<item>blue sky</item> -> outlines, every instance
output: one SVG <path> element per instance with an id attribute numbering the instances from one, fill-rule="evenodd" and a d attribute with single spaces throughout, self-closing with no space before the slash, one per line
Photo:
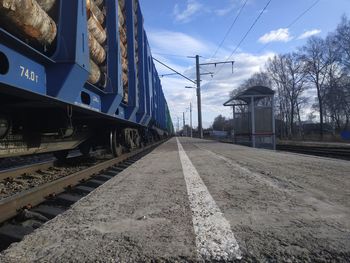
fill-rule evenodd
<path id="1" fill-rule="evenodd" d="M 241 14 L 224 43 L 214 58 L 212 58 L 216 50 L 236 16 L 245 0 L 140 0 L 146 30 L 154 57 L 162 61 L 188 76 L 194 79 L 194 60 L 186 57 L 200 54 L 202 62 L 227 60 L 232 52 L 266 4 L 269 0 L 248 0 Z M 258 22 L 237 51 L 231 59 L 236 61 L 233 73 L 230 66 L 223 67 L 213 79 L 209 76 L 203 77 L 202 100 L 203 127 L 209 127 L 216 115 L 232 116 L 231 109 L 221 106 L 228 98 L 228 93 L 239 85 L 246 78 L 263 68 L 268 58 L 278 53 L 292 52 L 305 43 L 307 36 L 314 35 L 325 37 L 329 31 L 334 31 L 343 14 L 350 16 L 350 0 L 321 0 L 295 24 L 290 28 L 286 27 L 315 2 L 315 0 L 272 0 Z M 193 125 L 197 126 L 196 98 L 195 90 L 185 89 L 184 86 L 192 84 L 183 79 L 175 76 L 161 78 L 163 87 L 170 108 L 174 123 L 189 106 L 190 102 L 194 105 L 193 118 Z M 159 74 L 172 73 L 158 64 L 156 64 Z M 202 67 L 202 72 L 209 71 L 217 72 L 218 68 L 210 67 Z M 187 123 L 190 115 L 186 113 Z"/>

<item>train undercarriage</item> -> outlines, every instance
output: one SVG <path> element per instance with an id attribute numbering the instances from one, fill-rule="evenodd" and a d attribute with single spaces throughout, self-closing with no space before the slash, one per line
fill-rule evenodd
<path id="1" fill-rule="evenodd" d="M 57 159 L 64 159 L 68 154 L 70 150 L 77 149 L 84 155 L 88 155 L 91 149 L 102 146 L 110 151 L 114 156 L 118 156 L 127 151 L 138 148 L 158 140 L 167 135 L 159 132 L 155 129 L 140 126 L 121 120 L 112 119 L 99 113 L 96 113 L 69 105 L 65 105 L 61 103 L 57 103 L 38 101 L 18 101 L 14 102 L 12 96 L 6 96 L 2 95 L 0 101 L 0 158 L 46 153 L 53 152 Z"/>

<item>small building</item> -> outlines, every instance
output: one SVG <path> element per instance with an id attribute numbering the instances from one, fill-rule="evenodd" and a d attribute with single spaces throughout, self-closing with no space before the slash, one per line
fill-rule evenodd
<path id="1" fill-rule="evenodd" d="M 274 91 L 268 87 L 262 86 L 255 86 L 246 89 L 224 103 L 224 106 L 229 106 L 233 108 L 233 139 L 234 143 L 249 146 L 256 148 L 260 148 L 275 149 L 276 145 L 275 127 L 274 108 Z"/>

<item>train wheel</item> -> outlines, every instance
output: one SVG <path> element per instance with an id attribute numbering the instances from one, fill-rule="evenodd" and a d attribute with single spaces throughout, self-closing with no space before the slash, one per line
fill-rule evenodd
<path id="1" fill-rule="evenodd" d="M 69 151 L 67 150 L 61 150 L 63 151 L 54 152 L 53 154 L 55 158 L 59 161 L 65 161 L 67 158 Z"/>
<path id="2" fill-rule="evenodd" d="M 11 123 L 9 119 L 5 117 L 0 116 L 0 139 L 1 139 L 5 138 L 8 134 L 10 130 L 11 126 Z"/>
<path id="3" fill-rule="evenodd" d="M 91 145 L 88 141 L 85 142 L 79 145 L 79 149 L 82 155 L 84 156 L 88 156 L 90 155 Z"/>
<path id="4" fill-rule="evenodd" d="M 118 132 L 115 130 L 111 130 L 110 135 L 110 150 L 113 156 L 117 157 L 123 154 L 123 148 L 118 139 Z"/>

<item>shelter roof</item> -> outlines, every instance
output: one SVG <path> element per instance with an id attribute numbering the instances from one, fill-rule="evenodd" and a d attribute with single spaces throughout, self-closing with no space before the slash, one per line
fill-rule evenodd
<path id="1" fill-rule="evenodd" d="M 265 97 L 269 97 L 274 95 L 275 92 L 271 89 L 267 87 L 263 86 L 255 86 L 248 88 L 238 94 L 229 100 L 224 103 L 224 106 L 232 106 L 237 104 L 233 102 L 236 101 L 242 101 L 248 104 L 250 103 L 252 97 L 254 98 L 261 99 Z"/>

